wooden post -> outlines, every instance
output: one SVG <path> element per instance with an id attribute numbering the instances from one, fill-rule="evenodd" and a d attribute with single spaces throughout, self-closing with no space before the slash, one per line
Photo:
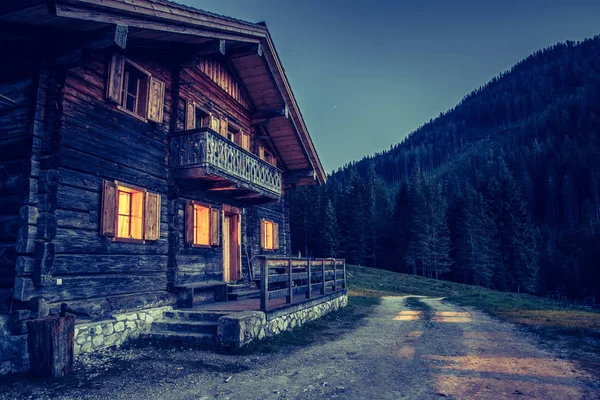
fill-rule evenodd
<path id="1" fill-rule="evenodd" d="M 346 274 L 346 267 L 345 258 L 343 261 L 343 288 L 346 289 L 347 289 Z"/>
<path id="2" fill-rule="evenodd" d="M 33 376 L 41 378 L 48 378 L 65 377 L 71 373 L 73 367 L 74 345 L 75 315 L 67 315 L 63 317 L 58 315 L 53 315 L 46 317 L 27 321 L 28 337 L 28 344 L 31 369 Z"/>
<path id="3" fill-rule="evenodd" d="M 292 303 L 293 293 L 293 280 L 292 265 L 292 261 L 290 258 L 288 261 L 288 295 L 286 301 L 288 304 Z"/>
<path id="4" fill-rule="evenodd" d="M 261 290 L 260 305 L 261 311 L 268 311 L 268 299 L 269 295 L 268 286 L 268 261 L 265 256 L 260 259 L 261 281 Z"/>
<path id="5" fill-rule="evenodd" d="M 334 278 L 333 285 L 333 291 L 335 292 L 337 289 L 337 264 L 335 259 L 333 259 L 333 280 Z"/>
<path id="6" fill-rule="evenodd" d="M 309 299 L 310 299 L 312 295 L 311 290 L 311 269 L 310 260 L 311 259 L 307 258 L 307 281 L 308 285 L 307 296 L 305 296 Z"/>
<path id="7" fill-rule="evenodd" d="M 321 294 L 324 295 L 326 290 L 326 286 L 325 271 L 325 265 L 324 260 L 321 260 L 321 265 L 322 279 Z"/>

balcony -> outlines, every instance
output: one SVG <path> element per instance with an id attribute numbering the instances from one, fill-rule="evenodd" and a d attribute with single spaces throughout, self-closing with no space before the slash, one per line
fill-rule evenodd
<path id="1" fill-rule="evenodd" d="M 175 133 L 170 138 L 170 166 L 174 178 L 180 180 L 196 180 L 200 182 L 210 191 L 219 191 L 234 198 L 241 200 L 278 200 L 282 194 L 282 171 L 208 128 L 202 128 Z"/>

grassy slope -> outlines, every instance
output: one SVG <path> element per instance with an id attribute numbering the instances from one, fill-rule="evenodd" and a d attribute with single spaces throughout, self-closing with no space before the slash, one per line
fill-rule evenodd
<path id="1" fill-rule="evenodd" d="M 354 296 L 378 297 L 389 295 L 418 295 L 444 297 L 455 304 L 474 307 L 490 314 L 504 321 L 522 325 L 538 334 L 548 344 L 568 352 L 568 357 L 580 361 L 587 369 L 600 371 L 600 313 L 587 308 L 577 307 L 571 304 L 538 297 L 532 295 L 500 292 L 480 287 L 430 279 L 383 270 L 347 265 L 349 295 Z"/>

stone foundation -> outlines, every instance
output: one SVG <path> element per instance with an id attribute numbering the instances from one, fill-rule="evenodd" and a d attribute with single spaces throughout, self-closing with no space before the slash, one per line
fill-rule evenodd
<path id="1" fill-rule="evenodd" d="M 217 339 L 219 346 L 228 347 L 241 347 L 255 340 L 276 335 L 283 332 L 291 330 L 302 325 L 307 322 L 321 317 L 326 314 L 340 309 L 347 306 L 348 298 L 345 291 L 335 295 L 313 300 L 308 306 L 306 303 L 290 306 L 285 309 L 278 309 L 271 312 L 246 311 L 220 317 L 218 322 Z"/>
<path id="2" fill-rule="evenodd" d="M 163 317 L 163 312 L 172 310 L 171 306 L 166 307 L 156 308 L 121 314 L 114 315 L 112 320 L 92 323 L 80 324 L 75 326 L 75 344 L 74 355 L 86 353 L 113 346 L 119 346 L 129 339 L 136 339 L 141 332 L 149 330 L 153 321 Z"/>
<path id="3" fill-rule="evenodd" d="M 29 369 L 29 359 L 27 347 L 27 335 L 13 335 L 9 328 L 9 323 L 10 317 L 7 315 L 0 315 L 0 376 L 11 373 L 25 371 Z"/>

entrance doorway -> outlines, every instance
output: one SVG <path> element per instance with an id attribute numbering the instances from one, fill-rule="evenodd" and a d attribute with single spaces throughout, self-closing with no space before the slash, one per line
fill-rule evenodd
<path id="1" fill-rule="evenodd" d="M 236 281 L 242 278 L 241 269 L 241 229 L 240 225 L 241 221 L 241 214 L 239 209 L 235 207 L 224 205 L 223 230 L 223 274 L 225 283 L 226 282 Z"/>

